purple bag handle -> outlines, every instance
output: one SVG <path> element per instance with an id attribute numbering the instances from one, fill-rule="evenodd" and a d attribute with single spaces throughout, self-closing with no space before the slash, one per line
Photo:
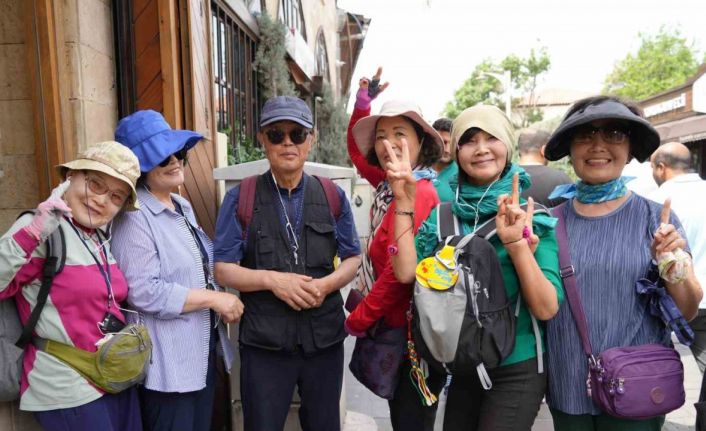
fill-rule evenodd
<path id="1" fill-rule="evenodd" d="M 591 344 L 589 339 L 587 322 L 576 283 L 574 268 L 571 262 L 569 250 L 568 239 L 565 222 L 565 211 L 567 211 L 569 201 L 566 201 L 551 210 L 553 216 L 557 218 L 556 235 L 558 246 L 558 251 L 560 270 L 560 274 L 569 304 L 577 329 L 579 333 L 584 351 L 589 358 L 594 358 Z"/>

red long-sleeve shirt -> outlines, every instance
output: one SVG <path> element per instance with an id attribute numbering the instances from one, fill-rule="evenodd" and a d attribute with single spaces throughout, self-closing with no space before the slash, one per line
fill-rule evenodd
<path id="1" fill-rule="evenodd" d="M 364 332 L 378 320 L 384 318 L 385 324 L 392 327 L 401 327 L 406 325 L 406 314 L 413 291 L 413 285 L 401 283 L 396 279 L 388 250 L 388 246 L 395 243 L 394 228 L 394 213 L 395 203 L 393 199 L 381 223 L 381 225 L 368 249 L 368 253 L 372 262 L 376 277 L 370 292 L 349 316 L 347 320 L 348 326 L 356 332 Z M 368 164 L 363 154 L 359 150 L 352 134 L 352 128 L 359 119 L 369 115 L 371 110 L 361 110 L 356 108 L 353 112 L 348 129 L 348 150 L 352 161 L 361 174 L 373 187 L 377 187 L 385 178 L 385 172 L 380 168 Z M 431 180 L 419 180 L 417 184 L 414 218 L 414 232 L 416 233 L 423 221 L 427 219 L 431 211 L 440 201 Z"/>

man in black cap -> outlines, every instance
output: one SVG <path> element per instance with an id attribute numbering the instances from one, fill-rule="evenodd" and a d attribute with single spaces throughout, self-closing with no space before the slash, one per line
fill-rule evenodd
<path id="1" fill-rule="evenodd" d="M 245 310 L 240 326 L 241 386 L 245 431 L 279 431 L 283 429 L 295 386 L 301 398 L 300 421 L 304 430 L 340 430 L 339 401 L 342 387 L 344 323 L 343 302 L 339 290 L 353 279 L 360 261 L 360 248 L 349 203 L 343 191 L 325 178 L 313 177 L 304 173 L 304 165 L 315 138 L 311 111 L 304 101 L 295 97 L 279 96 L 268 100 L 263 108 L 258 136 L 271 168 L 261 175 L 247 179 L 227 193 L 218 215 L 214 253 L 216 277 L 220 284 L 240 290 Z M 334 268 L 335 256 L 342 262 Z"/>

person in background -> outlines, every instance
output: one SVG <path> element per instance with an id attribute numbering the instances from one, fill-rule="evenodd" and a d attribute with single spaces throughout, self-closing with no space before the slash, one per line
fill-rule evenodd
<path id="1" fill-rule="evenodd" d="M 431 126 L 438 132 L 442 139 L 443 143 L 443 149 L 442 154 L 438 161 L 432 166 L 437 173 L 437 177 L 435 185 L 439 198 L 442 202 L 447 201 L 453 201 L 454 195 L 449 184 L 452 180 L 456 178 L 458 174 L 458 166 L 454 158 L 455 152 L 455 148 L 452 144 L 451 139 L 451 133 L 452 121 L 447 118 L 438 118 Z"/>
<path id="2" fill-rule="evenodd" d="M 113 256 L 109 241 L 112 219 L 122 211 L 134 212 L 139 209 L 135 188 L 139 172 L 139 162 L 133 153 L 119 143 L 110 141 L 91 145 L 74 160 L 57 167 L 64 182 L 55 189 L 47 200 L 39 204 L 34 214 L 22 215 L 0 240 L 0 299 L 14 297 L 22 324 L 26 325 L 37 299 L 42 279 L 42 270 L 48 251 L 43 242 L 60 226 L 64 234 L 66 263 L 63 270 L 54 277 L 48 299 L 40 315 L 34 331 L 35 336 L 76 347 L 91 352 L 97 352 L 96 344 L 106 336 L 107 329 L 101 323 L 109 318 L 124 326 L 126 322 L 125 314 L 119 305 L 128 297 L 128 284 Z M 49 431 L 87 431 L 102 430 L 138 431 L 142 430 L 137 390 L 134 386 L 117 394 L 108 394 L 97 388 L 69 365 L 29 343 L 25 350 L 21 383 L 20 409 L 33 412 L 43 429 Z"/>
<path id="3" fill-rule="evenodd" d="M 654 180 L 660 187 L 647 197 L 661 204 L 667 199 L 671 199 L 671 207 L 678 217 L 683 226 L 692 256 L 695 273 L 702 287 L 706 285 L 706 198 L 706 183 L 698 174 L 694 172 L 691 153 L 686 146 L 678 142 L 671 142 L 663 144 L 653 153 L 650 159 Z M 701 300 L 697 317 L 689 323 L 695 334 L 694 342 L 690 347 L 702 374 L 706 367 L 706 300 Z"/>
<path id="4" fill-rule="evenodd" d="M 510 304 L 519 304 L 516 322 L 514 350 L 497 367 L 487 371 L 493 387 L 486 390 L 475 372 L 470 376 L 454 375 L 449 386 L 443 429 L 449 431 L 486 430 L 505 430 L 530 431 L 546 391 L 547 377 L 542 365 L 543 332 L 530 317 L 545 321 L 554 316 L 563 297 L 554 229 L 555 220 L 545 214 L 532 217 L 533 199 L 528 200 L 527 212 L 520 208 L 520 191 L 529 185 L 529 176 L 519 167 L 511 162 L 515 138 L 512 125 L 503 112 L 494 106 L 478 105 L 463 111 L 454 121 L 452 134 L 459 170 L 459 176 L 450 183 L 455 197 L 452 210 L 460 222 L 463 235 L 471 234 L 488 219 L 496 219 L 497 234 L 490 239 L 500 263 L 504 285 Z M 434 254 L 438 246 L 437 210 L 435 208 L 424 222 L 415 238 L 404 234 L 409 227 L 410 221 L 399 216 L 395 220 L 394 230 L 400 257 L 392 264 L 401 281 L 414 281 L 417 262 Z M 387 174 L 400 210 L 413 209 L 418 202 L 419 191 L 411 176 L 411 169 L 403 147 L 403 159 L 390 153 Z"/>
<path id="5" fill-rule="evenodd" d="M 370 236 L 364 258 L 358 274 L 358 290 L 366 295 L 345 321 L 348 334 L 363 338 L 371 328 L 379 324 L 378 331 L 407 328 L 407 314 L 414 286 L 410 281 L 402 282 L 397 278 L 393 266 L 393 261 L 402 255 L 395 253 L 394 244 L 398 240 L 393 231 L 395 219 L 402 217 L 413 221 L 413 226 L 404 234 L 412 236 L 439 201 L 433 182 L 436 174 L 431 168 L 441 155 L 443 144 L 438 132 L 423 119 L 420 108 L 413 102 L 394 100 L 384 103 L 377 115 L 370 115 L 372 101 L 388 84 L 378 86 L 382 71 L 380 67 L 372 80 L 365 78 L 360 80 L 354 109 L 349 123 L 347 144 L 350 157 L 359 172 L 376 189 L 370 217 Z M 423 406 L 420 397 L 409 376 L 411 367 L 409 360 L 405 359 L 399 367 L 400 378 L 392 399 L 388 401 L 392 428 L 397 431 L 432 431 L 434 424 L 437 405 Z M 385 145 L 391 145 L 396 153 L 401 154 L 403 143 L 408 147 L 414 176 L 417 183 L 417 205 L 398 210 L 383 167 L 390 160 Z M 446 377 L 431 370 L 427 380 L 428 387 L 435 395 L 440 392 Z"/>
<path id="6" fill-rule="evenodd" d="M 670 330 L 660 318 L 651 314 L 648 301 L 639 296 L 635 288 L 636 281 L 647 276 L 653 261 L 664 253 L 686 248 L 683 231 L 677 218 L 668 209 L 629 190 L 625 184 L 630 180 L 620 175 L 630 157 L 644 162 L 659 145 L 659 135 L 635 104 L 610 96 L 596 96 L 583 99 L 574 103 L 545 147 L 545 157 L 552 162 L 568 156 L 579 181 L 575 184 L 559 187 L 552 195 L 567 198 L 565 206 L 559 208 L 565 221 L 569 252 L 579 294 L 588 325 L 588 331 L 593 351 L 597 353 L 610 348 L 656 343 L 671 346 Z M 613 417 L 601 411 L 587 394 L 586 383 L 588 364 L 570 307 L 564 302 L 555 318 L 547 322 L 549 389 L 547 398 L 556 431 L 595 430 L 628 430 L 635 431 L 660 430 L 664 422 L 664 416 L 643 420 L 629 420 Z M 696 315 L 702 291 L 691 266 L 687 265 L 683 280 L 669 282 L 673 269 L 662 274 L 666 289 L 687 321 Z"/>
<path id="7" fill-rule="evenodd" d="M 520 133 L 518 140 L 519 160 L 518 164 L 530 175 L 531 181 L 531 185 L 527 190 L 523 190 L 522 197 L 526 199 L 531 196 L 537 202 L 550 208 L 562 203 L 565 199 L 561 198 L 553 199 L 548 198 L 549 194 L 553 191 L 556 186 L 573 182 L 567 174 L 559 169 L 547 166 L 547 161 L 544 156 L 544 148 L 549 138 L 549 133 L 540 130 L 526 129 Z"/>
<path id="8" fill-rule="evenodd" d="M 184 184 L 184 166 L 188 159 L 188 153 L 204 136 L 192 131 L 171 129 L 160 113 L 142 109 L 120 120 L 115 132 L 116 140 L 132 150 L 138 157 L 142 174 L 138 183 L 137 195 L 141 206 L 141 210 L 116 218 L 113 245 L 118 263 L 125 273 L 129 286 L 128 305 L 140 313 L 153 341 L 151 365 L 140 393 L 144 428 L 148 430 L 209 431 L 214 400 L 216 360 L 221 356 L 228 371 L 234 355 L 224 324 L 238 321 L 243 312 L 243 305 L 236 295 L 223 291 L 213 280 L 213 249 L 211 241 L 198 224 L 191 203 L 173 191 Z"/>
<path id="9" fill-rule="evenodd" d="M 316 138 L 312 113 L 304 101 L 296 97 L 278 96 L 268 100 L 262 108 L 258 140 L 262 145 L 271 169 L 256 178 L 252 217 L 248 226 L 242 226 L 237 214 L 241 203 L 241 184 L 226 193 L 218 215 L 215 246 L 216 274 L 219 282 L 240 292 L 246 308 L 240 327 L 241 387 L 245 431 L 282 431 L 296 386 L 300 397 L 299 421 L 305 431 L 335 431 L 340 429 L 339 405 L 343 378 L 343 341 L 345 337 L 343 300 L 339 290 L 351 281 L 360 262 L 360 247 L 349 202 L 343 190 L 336 186 L 341 212 L 335 216 L 321 180 L 304 172 L 305 162 Z M 335 255 L 341 259 L 340 265 L 334 267 Z"/>

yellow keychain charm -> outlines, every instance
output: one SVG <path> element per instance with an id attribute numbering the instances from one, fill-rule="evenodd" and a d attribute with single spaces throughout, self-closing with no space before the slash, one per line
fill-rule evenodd
<path id="1" fill-rule="evenodd" d="M 454 286 L 458 278 L 458 274 L 456 270 L 456 262 L 454 256 L 454 247 L 446 245 L 433 256 L 424 259 L 416 266 L 416 280 L 421 286 L 437 290 L 446 290 Z"/>

